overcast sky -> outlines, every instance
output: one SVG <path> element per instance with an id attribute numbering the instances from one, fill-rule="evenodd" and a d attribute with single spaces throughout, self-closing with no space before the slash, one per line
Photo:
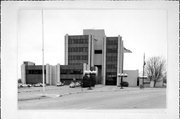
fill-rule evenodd
<path id="1" fill-rule="evenodd" d="M 167 57 L 167 20 L 166 11 L 162 10 L 44 10 L 44 31 L 45 53 L 45 64 L 47 63 L 52 65 L 56 65 L 57 63 L 64 64 L 64 38 L 65 34 L 74 35 L 83 35 L 83 29 L 104 29 L 106 36 L 116 36 L 121 35 L 124 42 L 124 46 L 132 51 L 132 53 L 126 53 L 124 59 L 124 70 L 130 70 L 139 69 L 140 73 L 142 71 L 143 59 L 143 52 L 146 56 L 146 60 L 150 57 L 154 56 L 158 56 Z M 18 23 L 18 56 L 19 76 L 20 79 L 20 65 L 25 61 L 31 61 L 37 64 L 42 64 L 42 19 L 40 10 L 22 10 L 19 12 Z"/>

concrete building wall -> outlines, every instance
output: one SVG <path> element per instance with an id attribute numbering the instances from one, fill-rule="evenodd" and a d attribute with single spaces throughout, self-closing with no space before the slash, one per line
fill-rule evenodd
<path id="1" fill-rule="evenodd" d="M 57 64 L 56 67 L 56 83 L 59 82 L 60 82 L 60 64 Z"/>
<path id="2" fill-rule="evenodd" d="M 102 54 L 95 54 L 94 57 L 94 65 L 103 65 L 102 59 L 103 61 L 102 56 Z"/>
<path id="3" fill-rule="evenodd" d="M 47 63 L 45 69 L 46 67 L 46 84 L 50 84 L 50 65 L 48 64 Z"/>
<path id="4" fill-rule="evenodd" d="M 21 80 L 23 84 L 26 84 L 26 68 L 25 70 L 26 66 L 27 65 L 23 64 L 21 66 Z"/>
<path id="5" fill-rule="evenodd" d="M 95 45 L 94 41 L 94 37 L 95 36 L 91 35 L 91 67 L 95 66 L 94 65 L 94 43 Z"/>
<path id="6" fill-rule="evenodd" d="M 137 81 L 139 73 L 139 71 L 137 70 L 124 70 L 124 74 L 125 72 L 128 76 L 129 77 L 124 77 L 123 80 L 124 81 L 128 82 L 130 87 L 133 87 L 137 86 Z"/>
<path id="7" fill-rule="evenodd" d="M 24 61 L 23 65 L 24 64 L 30 66 L 31 65 L 35 65 L 35 63 L 33 62 L 28 61 Z"/>
<path id="8" fill-rule="evenodd" d="M 56 72 L 57 74 L 56 70 L 56 66 L 52 66 L 52 76 L 51 85 L 56 85 L 57 81 L 56 80 L 57 75 Z"/>
<path id="9" fill-rule="evenodd" d="M 102 63 L 102 80 L 103 78 L 102 83 L 104 86 L 106 82 L 106 35 L 103 39 L 103 44 L 102 57 L 103 60 L 102 61 L 103 65 Z"/>
<path id="10" fill-rule="evenodd" d="M 49 84 L 52 85 L 53 76 L 52 67 L 54 66 L 50 66 L 49 71 L 50 69 L 50 73 L 48 74 L 50 74 L 49 79 L 50 77 L 49 81 Z"/>
<path id="11" fill-rule="evenodd" d="M 66 34 L 65 37 L 65 65 L 68 65 L 68 34 Z"/>
<path id="12" fill-rule="evenodd" d="M 26 66 L 26 83 L 29 84 L 43 83 L 42 70 L 42 65 L 28 65 L 30 66 Z M 46 84 L 46 66 L 44 70 L 45 75 L 44 80 Z"/>
<path id="13" fill-rule="evenodd" d="M 89 35 L 88 44 L 88 64 L 90 68 L 91 60 L 91 35 Z"/>
<path id="14" fill-rule="evenodd" d="M 84 29 L 83 31 L 83 35 L 92 35 L 93 37 L 93 39 L 95 43 L 94 44 L 94 48 L 95 50 L 98 49 L 96 50 L 101 49 L 103 48 L 103 39 L 105 35 L 105 31 L 102 29 Z"/>
<path id="15" fill-rule="evenodd" d="M 123 41 L 121 36 L 118 36 L 118 60 L 117 71 L 118 69 L 117 74 L 119 74 L 123 73 L 123 62 L 124 48 Z M 117 86 L 121 85 L 120 84 L 120 77 L 117 77 Z"/>

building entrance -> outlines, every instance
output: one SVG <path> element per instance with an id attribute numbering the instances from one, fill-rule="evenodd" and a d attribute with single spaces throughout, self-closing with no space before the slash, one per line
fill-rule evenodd
<path id="1" fill-rule="evenodd" d="M 98 74 L 96 80 L 96 84 L 102 84 L 102 65 L 95 65 L 98 69 Z"/>
<path id="2" fill-rule="evenodd" d="M 114 77 L 108 77 L 107 75 L 106 80 L 106 85 L 116 85 L 117 77 L 113 76 Z"/>

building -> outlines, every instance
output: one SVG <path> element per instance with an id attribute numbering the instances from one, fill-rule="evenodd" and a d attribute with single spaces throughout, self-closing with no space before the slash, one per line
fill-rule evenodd
<path id="1" fill-rule="evenodd" d="M 123 72 L 123 65 L 124 49 L 122 37 L 120 35 L 112 37 L 108 37 L 105 35 L 105 31 L 102 29 L 87 29 L 83 31 L 83 35 L 70 35 L 66 34 L 65 39 L 65 64 L 68 65 L 74 65 L 86 63 L 87 65 L 87 69 L 85 70 L 90 70 L 91 67 L 97 67 L 98 72 L 97 81 L 99 83 L 107 85 L 118 85 L 120 84 L 120 80 L 117 76 L 118 74 Z"/>
<path id="2" fill-rule="evenodd" d="M 81 80 L 86 70 L 95 70 L 97 73 L 96 83 L 98 84 L 111 85 L 120 85 L 120 77 L 118 77 L 118 73 L 123 73 L 123 61 L 124 53 L 128 52 L 132 52 L 131 51 L 124 48 L 123 43 L 122 37 L 119 35 L 111 37 L 109 37 L 105 35 L 105 31 L 102 29 L 87 29 L 83 30 L 83 35 L 72 35 L 66 34 L 65 37 L 65 65 L 61 65 L 55 66 L 46 65 L 45 71 L 46 83 L 50 85 L 60 81 L 65 81 L 67 84 L 74 78 L 78 80 Z M 24 74 L 22 77 L 26 83 L 33 82 L 38 82 L 41 77 L 42 71 L 42 66 L 36 66 L 33 64 L 25 62 L 22 67 L 22 72 L 26 72 L 26 77 Z M 33 70 L 40 70 L 38 71 L 31 71 Z M 36 75 L 37 76 L 32 76 L 32 74 Z M 54 75 L 59 75 L 57 76 L 52 76 Z M 50 77 L 54 77 L 55 78 L 50 78 Z M 136 77 L 136 81 L 137 83 L 137 79 Z"/>

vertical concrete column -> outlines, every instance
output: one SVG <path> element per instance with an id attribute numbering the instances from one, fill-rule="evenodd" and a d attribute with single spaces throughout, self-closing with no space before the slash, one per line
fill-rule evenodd
<path id="1" fill-rule="evenodd" d="M 123 73 L 123 66 L 124 54 L 124 49 L 123 40 L 121 40 L 121 49 L 120 54 L 121 52 L 121 56 L 120 59 L 121 57 L 120 68 L 120 72 Z"/>
<path id="2" fill-rule="evenodd" d="M 56 67 L 56 83 L 59 82 L 60 82 L 60 64 L 57 64 Z"/>
<path id="3" fill-rule="evenodd" d="M 50 75 L 49 84 L 52 85 L 52 74 L 53 76 L 52 70 L 52 66 L 50 66 L 49 69 L 50 70 L 49 75 Z"/>
<path id="4" fill-rule="evenodd" d="M 95 66 L 94 65 L 94 36 L 92 34 L 91 39 L 92 37 L 91 42 L 91 67 Z"/>
<path id="5" fill-rule="evenodd" d="M 23 84 L 26 84 L 26 66 L 27 65 L 23 64 L 21 66 L 21 79 Z"/>
<path id="6" fill-rule="evenodd" d="M 83 63 L 83 77 L 85 74 L 85 70 L 87 70 L 87 64 L 85 63 Z"/>
<path id="7" fill-rule="evenodd" d="M 121 73 L 122 73 L 122 67 L 123 69 L 122 65 L 123 67 L 122 63 L 123 53 L 123 47 L 124 49 L 123 44 L 122 38 L 119 34 L 118 36 L 118 52 L 117 63 L 117 86 L 121 85 L 120 84 L 120 77 L 118 77 L 118 74 Z"/>
<path id="8" fill-rule="evenodd" d="M 88 65 L 90 68 L 91 60 L 91 35 L 89 35 L 88 44 Z"/>
<path id="9" fill-rule="evenodd" d="M 98 74 L 98 67 L 95 67 L 96 74 L 96 78 Z"/>
<path id="10" fill-rule="evenodd" d="M 60 63 L 59 66 L 59 81 L 61 81 L 61 74 Z"/>
<path id="11" fill-rule="evenodd" d="M 50 71 L 49 68 L 50 70 L 49 66 L 50 68 L 49 64 L 46 64 L 46 84 L 51 84 L 49 83 L 50 75 Z"/>
<path id="12" fill-rule="evenodd" d="M 57 74 L 56 70 L 56 66 L 53 66 L 52 69 L 53 74 L 52 77 L 52 85 L 56 85 Z"/>
<path id="13" fill-rule="evenodd" d="M 106 85 L 105 84 L 106 80 L 106 35 L 103 39 L 103 53 L 102 54 L 103 58 L 102 56 L 103 61 L 102 68 L 102 84 Z"/>
<path id="14" fill-rule="evenodd" d="M 68 34 L 66 34 L 65 37 L 65 65 L 68 65 Z"/>
<path id="15" fill-rule="evenodd" d="M 98 67 L 95 66 L 96 76 L 96 83 L 97 85 L 99 83 L 98 74 L 99 76 L 98 71 Z"/>

